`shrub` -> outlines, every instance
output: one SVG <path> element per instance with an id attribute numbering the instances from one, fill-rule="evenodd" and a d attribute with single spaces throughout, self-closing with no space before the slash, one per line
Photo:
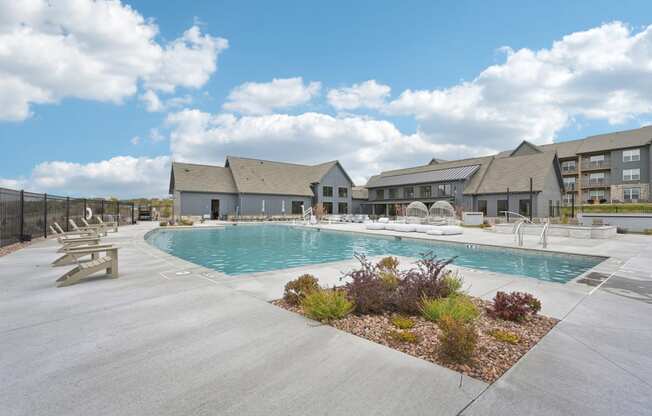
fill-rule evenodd
<path id="1" fill-rule="evenodd" d="M 320 321 L 325 322 L 342 318 L 348 314 L 354 309 L 354 305 L 347 297 L 344 291 L 333 289 L 321 289 L 308 293 L 301 302 L 302 307 L 307 316 Z"/>
<path id="2" fill-rule="evenodd" d="M 390 320 L 393 325 L 400 329 L 409 329 L 413 328 L 415 324 L 414 320 L 406 316 L 402 315 L 394 315 Z"/>
<path id="3" fill-rule="evenodd" d="M 417 335 L 410 331 L 391 331 L 389 334 L 390 337 L 395 340 L 400 342 L 411 343 L 418 343 L 418 339 Z"/>
<path id="4" fill-rule="evenodd" d="M 194 224 L 192 220 L 186 219 L 181 219 L 180 223 L 184 226 L 192 226 Z"/>
<path id="5" fill-rule="evenodd" d="M 285 285 L 283 298 L 288 304 L 295 305 L 299 305 L 304 297 L 308 294 L 319 289 L 318 279 L 309 274 L 305 274 L 289 282 Z"/>
<path id="6" fill-rule="evenodd" d="M 541 302 L 532 295 L 528 293 L 520 292 L 515 292 L 507 293 L 499 291 L 494 298 L 492 306 L 487 310 L 491 317 L 514 321 L 521 321 L 530 315 L 534 315 L 540 311 L 541 307 Z"/>
<path id="7" fill-rule="evenodd" d="M 517 334 L 506 331 L 498 329 L 494 329 L 489 332 L 490 335 L 497 340 L 503 342 L 513 344 L 517 344 L 520 340 Z"/>
<path id="8" fill-rule="evenodd" d="M 443 356 L 455 362 L 462 363 L 470 361 L 477 344 L 478 337 L 476 329 L 473 323 L 466 323 L 460 320 L 456 320 L 450 316 L 444 316 L 439 320 L 438 325 L 441 330 L 439 338 L 440 344 L 440 351 Z"/>
<path id="9" fill-rule="evenodd" d="M 439 260 L 431 253 L 423 255 L 421 259 L 416 263 L 417 267 L 404 273 L 400 281 L 397 289 L 396 304 L 397 309 L 403 313 L 414 314 L 418 313 L 421 299 L 424 297 L 431 298 L 438 298 L 447 294 L 447 288 L 442 278 L 445 267 L 449 265 L 454 259 L 443 260 Z"/>
<path id="10" fill-rule="evenodd" d="M 160 221 L 159 224 L 159 226 L 166 226 L 169 224 L 165 221 Z"/>
<path id="11" fill-rule="evenodd" d="M 438 323 L 443 317 L 447 316 L 466 323 L 474 321 L 479 315 L 479 311 L 471 299 L 463 295 L 455 295 L 447 298 L 431 299 L 426 298 L 422 299 L 420 307 L 422 315 L 427 319 Z"/>
<path id="12" fill-rule="evenodd" d="M 395 275 L 398 271 L 399 260 L 395 257 L 389 256 L 380 260 L 377 264 L 377 268 L 380 270 L 384 271 L 393 272 Z"/>
<path id="13" fill-rule="evenodd" d="M 356 312 L 365 314 L 372 313 L 381 313 L 387 310 L 394 310 L 393 299 L 396 287 L 389 284 L 379 276 L 378 265 L 371 264 L 364 255 L 355 255 L 360 262 L 361 268 L 345 274 L 342 278 L 349 278 L 351 281 L 346 283 L 345 287 L 349 295 L 355 302 L 356 308 Z"/>
<path id="14" fill-rule="evenodd" d="M 442 290 L 448 293 L 441 293 L 444 297 L 460 293 L 463 285 L 463 279 L 459 275 L 449 271 L 444 274 L 442 281 Z"/>

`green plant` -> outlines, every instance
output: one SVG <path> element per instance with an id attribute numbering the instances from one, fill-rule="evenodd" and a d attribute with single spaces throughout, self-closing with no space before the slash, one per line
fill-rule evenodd
<path id="1" fill-rule="evenodd" d="M 425 253 L 416 263 L 416 268 L 409 270 L 402 274 L 397 290 L 396 297 L 396 309 L 404 313 L 411 314 L 415 314 L 419 312 L 420 301 L 423 297 L 434 298 L 438 298 L 448 294 L 442 278 L 446 273 L 445 268 L 454 261 L 454 258 L 443 260 L 437 259 L 435 255 L 431 253 Z"/>
<path id="2" fill-rule="evenodd" d="M 504 330 L 496 329 L 492 329 L 489 333 L 492 337 L 499 341 L 512 344 L 517 344 L 520 339 L 516 334 Z"/>
<path id="3" fill-rule="evenodd" d="M 186 226 L 192 226 L 194 224 L 192 220 L 186 219 L 181 219 L 180 221 L 181 225 Z"/>
<path id="4" fill-rule="evenodd" d="M 159 226 L 166 226 L 168 225 L 167 221 L 160 221 L 159 224 Z"/>
<path id="5" fill-rule="evenodd" d="M 652 229 L 645 229 L 643 233 L 646 235 L 652 235 Z"/>
<path id="6" fill-rule="evenodd" d="M 476 329 L 474 324 L 455 319 L 450 316 L 444 316 L 439 320 L 438 325 L 441 331 L 439 338 L 440 344 L 440 353 L 446 358 L 459 363 L 465 363 L 471 360 L 473 354 L 476 348 L 478 337 Z"/>
<path id="7" fill-rule="evenodd" d="M 354 308 L 353 302 L 349 301 L 344 291 L 333 289 L 321 289 L 308 293 L 301 302 L 302 307 L 307 316 L 320 321 L 325 322 L 342 318 L 351 312 Z"/>
<path id="8" fill-rule="evenodd" d="M 377 264 L 378 269 L 385 271 L 393 272 L 395 273 L 398 271 L 399 261 L 396 257 L 388 256 L 380 260 Z"/>
<path id="9" fill-rule="evenodd" d="M 442 293 L 442 297 L 458 294 L 460 294 L 463 285 L 463 281 L 462 277 L 455 273 L 449 271 L 442 277 L 442 290 L 448 293 Z"/>
<path id="10" fill-rule="evenodd" d="M 427 319 L 438 323 L 442 318 L 447 317 L 464 322 L 473 322 L 479 315 L 479 311 L 475 305 L 468 296 L 462 295 L 455 295 L 445 298 L 434 299 L 422 298 L 420 309 L 423 316 Z"/>
<path id="11" fill-rule="evenodd" d="M 400 342 L 411 343 L 418 343 L 418 339 L 417 335 L 410 331 L 391 331 L 389 334 L 390 337 L 395 340 Z"/>
<path id="12" fill-rule="evenodd" d="M 409 329 L 413 328 L 415 324 L 414 320 L 406 316 L 402 315 L 394 315 L 390 320 L 393 325 L 400 329 Z"/>
<path id="13" fill-rule="evenodd" d="M 289 282 L 285 285 L 283 298 L 288 304 L 295 305 L 300 304 L 302 299 L 308 294 L 312 292 L 320 289 L 317 278 L 309 274 L 305 274 Z"/>
<path id="14" fill-rule="evenodd" d="M 541 308 L 541 302 L 531 294 L 522 292 L 515 292 L 507 293 L 499 291 L 494 298 L 492 305 L 487 311 L 493 317 L 513 321 L 523 321 L 527 316 L 537 314 Z"/>

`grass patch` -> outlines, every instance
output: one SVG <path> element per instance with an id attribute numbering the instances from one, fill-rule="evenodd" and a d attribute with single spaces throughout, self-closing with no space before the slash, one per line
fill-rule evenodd
<path id="1" fill-rule="evenodd" d="M 488 333 L 495 339 L 499 341 L 515 345 L 521 340 L 516 334 L 503 330 L 498 329 L 494 329 Z"/>
<path id="2" fill-rule="evenodd" d="M 328 322 L 334 320 L 343 318 L 354 309 L 354 303 L 348 300 L 345 292 L 340 290 L 321 289 L 308 293 L 301 302 L 302 308 L 308 317 L 324 322 Z"/>
<path id="3" fill-rule="evenodd" d="M 413 328 L 415 324 L 414 320 L 406 316 L 402 315 L 395 315 L 390 320 L 393 325 L 400 329 L 409 329 Z"/>
<path id="4" fill-rule="evenodd" d="M 432 299 L 424 298 L 421 303 L 421 314 L 427 319 L 439 323 L 445 317 L 450 317 L 456 321 L 471 322 L 477 318 L 480 313 L 478 309 L 468 296 L 462 295 L 454 295 L 446 298 Z"/>
<path id="5" fill-rule="evenodd" d="M 391 331 L 389 334 L 390 337 L 395 340 L 400 342 L 409 343 L 414 343 L 412 344 L 418 343 L 418 339 L 417 335 L 410 331 Z"/>

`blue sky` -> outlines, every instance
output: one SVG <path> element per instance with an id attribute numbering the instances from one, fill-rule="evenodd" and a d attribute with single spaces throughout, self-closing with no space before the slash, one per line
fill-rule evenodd
<path id="1" fill-rule="evenodd" d="M 0 0 L 0 44 L 14 41 L 21 28 L 29 27 L 32 32 L 20 38 L 27 47 L 0 58 L 0 80 L 13 88 L 0 88 L 0 103 L 17 110 L 0 115 L 0 181 L 5 184 L 52 192 L 79 194 L 92 192 L 123 196 L 164 194 L 169 159 L 221 164 L 227 154 L 311 163 L 337 157 L 360 183 L 379 170 L 420 164 L 433 157 L 463 157 L 508 148 L 524 138 L 541 143 L 636 127 L 651 122 L 651 72 L 639 69 L 652 59 L 635 52 L 650 44 L 651 35 L 636 37 L 647 30 L 652 3 L 600 1 L 574 2 L 393 2 L 223 2 L 209 1 L 179 2 L 137 1 L 112 4 L 125 18 L 108 23 L 101 34 L 78 21 L 102 21 L 106 8 L 68 9 L 67 1 L 54 1 L 52 9 L 22 10 L 10 1 Z M 548 50 L 572 33 L 586 33 L 589 40 L 573 41 L 553 58 L 521 56 L 517 52 Z M 152 43 L 164 51 L 178 39 L 198 56 L 153 58 Z M 53 80 L 48 78 L 65 64 L 91 67 L 82 76 L 72 69 Z M 149 112 L 144 95 L 149 90 L 165 104 Z M 122 40 L 134 28 L 157 29 L 158 33 Z M 125 73 L 124 66 L 115 64 L 127 55 L 139 63 Z M 112 66 L 99 77 L 91 72 L 97 63 Z M 39 42 L 38 34 L 54 36 L 51 48 Z M 536 79 L 515 80 L 528 70 L 540 74 Z M 499 75 L 484 73 L 492 64 L 505 68 Z M 509 52 L 502 48 L 508 46 L 520 61 L 508 66 Z M 563 85 L 567 71 L 573 73 L 573 85 Z M 620 53 L 626 58 L 607 62 L 603 60 Z M 199 38 L 183 34 L 195 26 Z M 76 21 L 65 16 L 76 13 L 83 18 Z M 89 58 L 68 54 L 70 48 Z M 332 98 L 339 92 L 347 104 Z M 371 80 L 365 93 L 358 87 Z M 624 63 L 633 55 L 642 61 Z M 73 40 L 59 41 L 67 35 L 75 35 Z"/>

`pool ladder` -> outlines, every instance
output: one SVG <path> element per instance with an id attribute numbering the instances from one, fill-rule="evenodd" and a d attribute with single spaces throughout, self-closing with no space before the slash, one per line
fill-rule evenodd
<path id="1" fill-rule="evenodd" d="M 519 247 L 523 247 L 524 243 L 524 232 L 523 225 L 526 221 L 521 221 L 516 224 L 514 228 L 515 240 Z M 543 226 L 542 233 L 541 231 L 539 242 L 542 246 L 542 248 L 547 248 L 548 244 L 548 233 L 550 221 L 546 221 Z"/>

